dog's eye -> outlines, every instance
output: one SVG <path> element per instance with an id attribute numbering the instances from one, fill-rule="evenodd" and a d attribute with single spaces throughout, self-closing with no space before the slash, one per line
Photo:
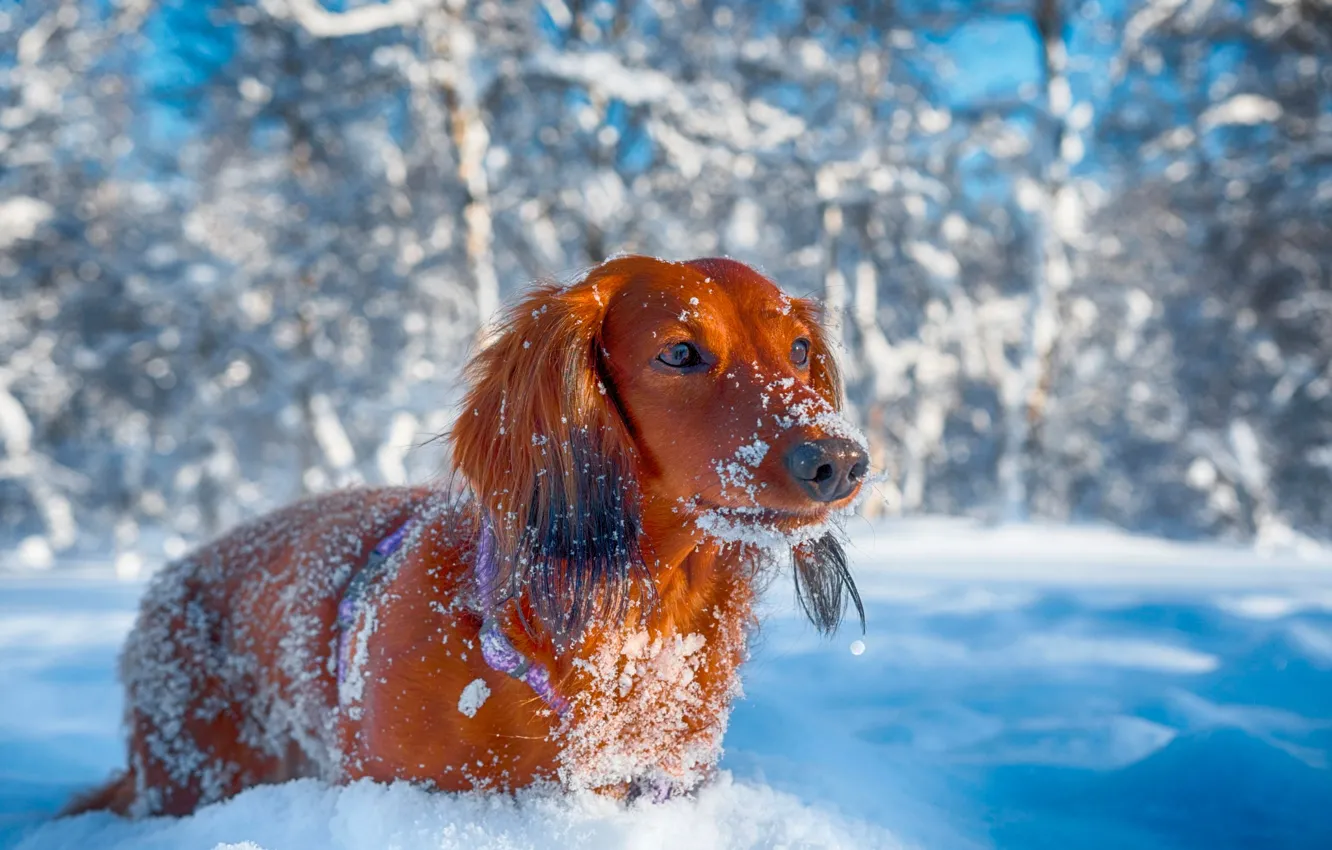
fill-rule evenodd
<path id="1" fill-rule="evenodd" d="M 798 366 L 805 366 L 808 361 L 810 346 L 810 340 L 801 338 L 795 341 L 792 345 L 790 356 L 793 363 Z"/>
<path id="2" fill-rule="evenodd" d="M 702 364 L 702 358 L 696 346 L 688 342 L 679 342 L 670 345 L 663 349 L 657 359 L 666 365 L 675 368 L 686 368 Z"/>

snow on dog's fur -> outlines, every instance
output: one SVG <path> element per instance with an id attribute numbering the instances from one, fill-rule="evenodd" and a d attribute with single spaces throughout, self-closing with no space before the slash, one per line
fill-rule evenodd
<path id="1" fill-rule="evenodd" d="M 799 598 L 820 630 L 834 630 L 856 590 L 829 521 L 857 496 L 865 471 L 863 440 L 840 418 L 838 376 L 812 304 L 787 297 L 760 273 L 728 259 L 673 263 L 639 256 L 607 261 L 571 287 L 539 287 L 511 312 L 499 336 L 467 367 L 470 388 L 451 434 L 456 466 L 470 496 L 460 501 L 423 489 L 359 490 L 323 496 L 262 518 L 168 566 L 155 578 L 121 659 L 128 694 L 129 762 L 126 772 L 70 808 L 180 814 L 253 785 L 312 775 L 330 781 L 407 779 L 441 790 L 511 789 L 545 783 L 621 796 L 666 796 L 693 789 L 714 770 L 753 619 L 755 583 L 781 550 L 792 554 Z M 339 624 L 339 605 L 375 546 L 406 523 L 410 531 L 358 600 L 352 620 Z M 493 624 L 523 664 L 501 671 L 481 650 L 482 623 Z M 534 666 L 549 673 L 549 694 L 521 676 Z"/>

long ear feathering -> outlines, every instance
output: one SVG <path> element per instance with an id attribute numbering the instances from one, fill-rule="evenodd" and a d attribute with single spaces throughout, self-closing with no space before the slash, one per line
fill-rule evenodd
<path id="1" fill-rule="evenodd" d="M 595 271 L 585 282 L 568 288 L 540 286 L 509 313 L 495 341 L 466 367 L 469 387 L 452 433 L 455 469 L 464 476 L 482 511 L 490 516 L 499 560 L 495 605 L 516 597 L 524 589 L 533 612 L 557 640 L 575 639 L 594 616 L 622 620 L 632 586 L 647 576 L 639 548 L 638 498 L 634 477 L 633 445 L 601 363 L 599 336 L 607 293 L 598 290 Z"/>
<path id="2" fill-rule="evenodd" d="M 863 604 L 842 547 L 835 532 L 830 531 L 821 536 L 793 547 L 792 558 L 797 601 L 812 623 L 825 635 L 835 632 L 845 614 L 848 599 L 853 603 L 859 616 L 862 634 L 866 626 Z M 840 370 L 824 330 L 822 306 L 813 300 L 793 300 L 793 311 L 811 330 L 811 386 L 839 413 L 843 407 L 843 391 Z"/>

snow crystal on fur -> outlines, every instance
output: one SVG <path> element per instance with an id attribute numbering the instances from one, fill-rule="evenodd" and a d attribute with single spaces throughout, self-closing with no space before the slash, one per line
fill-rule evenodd
<path id="1" fill-rule="evenodd" d="M 490 690 L 484 679 L 478 678 L 468 684 L 462 691 L 458 704 L 458 711 L 470 718 L 474 717 L 489 697 Z"/>
<path id="2" fill-rule="evenodd" d="M 745 653 L 746 631 L 751 620 L 742 602 L 715 609 L 717 632 L 711 643 L 698 633 L 651 634 L 628 627 L 601 644 L 590 656 L 574 663 L 586 682 L 574 702 L 575 721 L 566 732 L 559 773 L 561 780 L 572 789 L 631 787 L 670 795 L 693 790 L 713 773 L 722 752 L 722 742 L 732 703 L 742 692 L 737 666 Z M 698 676 L 705 669 L 716 684 L 705 689 Z"/>
<path id="3" fill-rule="evenodd" d="M 362 541 L 389 533 L 403 505 L 389 500 L 368 501 L 363 492 L 352 491 L 302 503 L 240 528 L 210 546 L 167 566 L 155 576 L 142 602 L 140 618 L 128 638 L 121 659 L 121 675 L 127 689 L 127 720 L 141 734 L 147 757 L 135 756 L 133 765 L 137 786 L 135 815 L 158 813 L 167 803 L 158 789 L 148 788 L 147 775 L 163 775 L 170 790 L 198 787 L 201 805 L 218 800 L 252 782 L 233 759 L 242 753 L 216 753 L 200 744 L 218 727 L 232 729 L 239 748 L 289 764 L 292 774 L 336 778 L 341 762 L 334 730 L 339 696 L 331 674 L 336 665 L 337 638 L 332 613 L 345 587 L 368 554 Z M 363 681 L 357 664 L 344 685 L 348 698 L 358 698 Z M 375 614 L 368 611 L 366 627 L 353 647 L 361 663 Z M 275 658 L 265 650 L 273 641 L 259 630 L 283 628 Z M 276 575 L 268 571 L 284 557 L 290 558 L 291 574 Z M 275 598 L 273 583 L 282 585 Z"/>

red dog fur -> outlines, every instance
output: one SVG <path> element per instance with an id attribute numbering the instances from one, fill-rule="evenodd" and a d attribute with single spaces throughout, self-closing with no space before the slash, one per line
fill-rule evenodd
<path id="1" fill-rule="evenodd" d="M 696 785 L 714 766 L 745 650 L 764 536 L 794 534 L 797 587 L 815 624 L 835 629 L 848 592 L 859 606 L 841 551 L 820 526 L 859 490 L 864 455 L 842 438 L 837 450 L 860 465 L 848 472 L 832 464 L 845 486 L 813 496 L 826 472 L 792 474 L 794 446 L 842 436 L 838 376 L 813 304 L 785 296 L 761 274 L 729 259 L 674 263 L 640 256 L 609 260 L 570 288 L 539 287 L 511 312 L 501 334 L 469 366 L 470 389 L 451 434 L 455 467 L 471 493 L 462 503 L 422 488 L 339 492 L 300 503 L 245 526 L 163 570 L 151 585 L 121 663 L 128 694 L 129 769 L 70 808 L 181 815 L 254 785 L 313 775 L 330 781 L 407 779 L 444 790 L 514 789 L 546 781 L 623 796 L 649 785 L 678 793 Z M 415 529 L 350 635 L 357 667 L 340 686 L 336 673 L 337 604 L 371 548 L 411 516 Z M 488 667 L 477 644 L 482 611 L 490 607 L 517 650 L 546 669 L 572 713 L 562 721 L 527 684 Z M 489 600 L 479 595 L 473 564 L 482 513 L 490 517 L 500 566 L 500 587 Z M 481 679 L 489 695 L 469 715 L 460 710 L 461 692 Z"/>

